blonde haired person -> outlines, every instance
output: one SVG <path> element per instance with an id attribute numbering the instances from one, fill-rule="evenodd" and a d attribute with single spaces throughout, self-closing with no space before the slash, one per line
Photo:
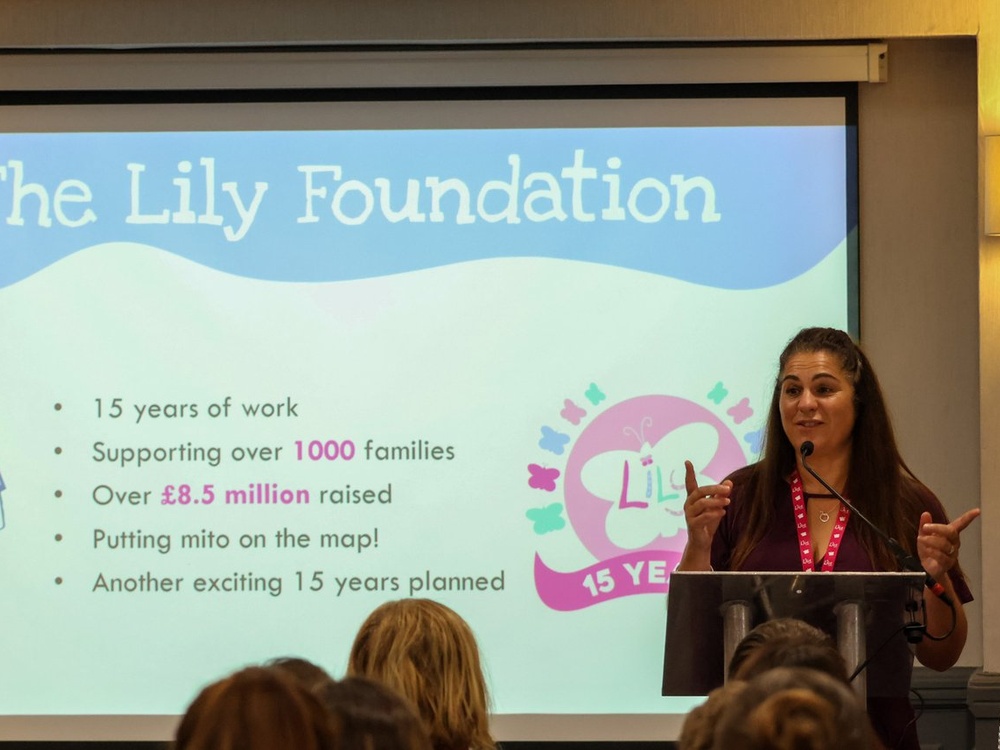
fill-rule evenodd
<path id="1" fill-rule="evenodd" d="M 372 678 L 394 689 L 414 705 L 429 734 L 434 750 L 494 750 L 495 743 L 489 732 L 488 696 L 476 640 L 468 624 L 455 612 L 443 604 L 427 599 L 404 599 L 385 603 L 374 610 L 359 629 L 350 653 L 348 675 Z"/>

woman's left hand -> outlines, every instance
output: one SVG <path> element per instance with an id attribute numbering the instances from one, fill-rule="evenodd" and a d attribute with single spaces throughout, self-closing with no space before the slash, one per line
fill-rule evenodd
<path id="1" fill-rule="evenodd" d="M 980 515 L 980 509 L 976 508 L 966 512 L 949 524 L 934 523 L 930 512 L 922 512 L 918 527 L 917 554 L 925 570 L 935 579 L 941 582 L 946 573 L 957 563 L 959 549 L 961 544 L 960 533 Z"/>

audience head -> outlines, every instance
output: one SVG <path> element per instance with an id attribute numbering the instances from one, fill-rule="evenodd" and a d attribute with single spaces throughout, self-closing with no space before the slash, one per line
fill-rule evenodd
<path id="1" fill-rule="evenodd" d="M 685 719 L 678 742 L 678 750 L 713 750 L 714 734 L 720 718 L 729 702 L 745 688 L 746 683 L 738 680 L 731 680 L 724 686 L 710 692 L 705 702 L 691 710 Z"/>
<path id="2" fill-rule="evenodd" d="M 276 669 L 292 677 L 312 692 L 316 692 L 329 683 L 333 682 L 333 678 L 321 667 L 310 661 L 299 657 L 279 657 L 268 661 L 263 665 L 268 668 Z"/>
<path id="3" fill-rule="evenodd" d="M 435 750 L 487 750 L 495 746 L 489 733 L 487 692 L 476 641 L 467 623 L 450 608 L 428 599 L 405 599 L 385 603 L 373 611 L 361 626 L 351 650 L 348 668 L 348 675 L 368 677 L 383 683 L 395 690 L 414 705 L 428 732 Z"/>
<path id="4" fill-rule="evenodd" d="M 870 750 L 875 746 L 874 735 L 865 709 L 852 689 L 837 679 L 813 669 L 780 667 L 764 672 L 748 682 L 743 690 L 726 702 L 714 735 L 714 750 L 729 750 L 734 747 L 743 750 L 840 750 L 845 747 L 854 750 Z"/>
<path id="5" fill-rule="evenodd" d="M 845 683 L 848 679 L 846 666 L 833 640 L 824 632 L 800 620 L 789 618 L 779 618 L 759 624 L 739 643 L 732 656 L 727 673 L 729 679 L 749 679 L 769 669 L 777 667 L 804 667 L 821 670 Z"/>
<path id="6" fill-rule="evenodd" d="M 346 750 L 431 750 L 430 739 L 413 706 L 405 699 L 389 687 L 373 680 L 361 677 L 348 677 L 338 682 L 332 681 L 318 689 L 317 694 L 333 716 L 340 731 L 340 747 Z"/>
<path id="7" fill-rule="evenodd" d="M 274 750 L 278 748 L 294 748 L 298 750 L 334 750 L 338 747 L 329 715 L 316 696 L 290 676 L 270 668 L 250 667 L 237 672 L 204 688 L 187 710 L 176 732 L 175 750 Z"/>

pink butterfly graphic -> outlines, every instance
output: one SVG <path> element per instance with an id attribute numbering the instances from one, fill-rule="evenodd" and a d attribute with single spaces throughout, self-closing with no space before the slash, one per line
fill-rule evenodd
<path id="1" fill-rule="evenodd" d="M 581 420 L 587 414 L 586 410 L 578 406 L 571 399 L 564 399 L 564 407 L 560 413 L 562 417 L 574 425 L 579 425 Z"/>
<path id="2" fill-rule="evenodd" d="M 543 467 L 537 464 L 529 464 L 528 468 L 530 475 L 528 482 L 530 488 L 543 490 L 549 492 L 553 492 L 556 488 L 555 480 L 561 475 L 559 469 Z"/>
<path id="3" fill-rule="evenodd" d="M 739 424 L 741 423 L 753 415 L 753 410 L 749 405 L 749 399 L 745 397 L 734 406 L 727 410 L 727 414 L 731 416 L 735 424 Z"/>

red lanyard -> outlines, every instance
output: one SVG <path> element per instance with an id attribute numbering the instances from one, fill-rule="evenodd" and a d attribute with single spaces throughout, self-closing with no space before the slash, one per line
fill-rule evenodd
<path id="1" fill-rule="evenodd" d="M 806 572 L 813 572 L 815 568 L 811 539 L 809 533 L 806 507 L 802 481 L 797 469 L 791 476 L 791 492 L 802 565 L 802 570 Z M 833 570 L 849 517 L 849 511 L 844 505 L 840 503 L 837 517 L 826 552 L 823 558 L 821 571 L 828 572 Z"/>

